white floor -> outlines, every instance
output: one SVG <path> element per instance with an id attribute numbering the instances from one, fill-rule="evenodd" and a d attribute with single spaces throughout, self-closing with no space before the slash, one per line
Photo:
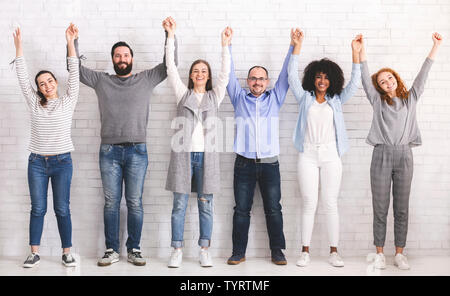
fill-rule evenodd
<path id="1" fill-rule="evenodd" d="M 325 257 L 314 257 L 309 267 L 303 268 L 295 266 L 296 258 L 288 258 L 288 266 L 277 266 L 272 263 L 269 258 L 247 258 L 247 261 L 235 266 L 226 265 L 226 258 L 214 258 L 214 267 L 208 268 L 200 267 L 196 258 L 184 258 L 182 267 L 177 269 L 167 268 L 167 259 L 159 258 L 147 258 L 147 265 L 142 267 L 135 266 L 127 262 L 125 257 L 119 262 L 107 267 L 97 267 L 97 258 L 81 258 L 75 254 L 79 267 L 67 268 L 62 265 L 59 257 L 42 257 L 39 265 L 30 269 L 23 268 L 22 263 L 26 258 L 12 257 L 0 257 L 0 276 L 88 276 L 110 275 L 121 276 L 236 276 L 360 276 L 368 275 L 373 276 L 450 276 L 450 257 L 408 257 L 411 269 L 407 271 L 400 270 L 393 265 L 393 256 L 387 256 L 387 270 L 376 270 L 366 263 L 363 257 L 345 257 L 345 268 L 335 268 L 329 265 Z"/>

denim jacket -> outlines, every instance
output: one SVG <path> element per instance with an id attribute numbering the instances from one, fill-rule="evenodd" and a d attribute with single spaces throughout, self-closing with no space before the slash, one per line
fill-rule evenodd
<path id="1" fill-rule="evenodd" d="M 304 150 L 304 141 L 305 137 L 308 111 L 312 104 L 316 98 L 314 92 L 305 91 L 302 87 L 298 74 L 298 65 L 299 55 L 292 55 L 289 62 L 288 71 L 288 79 L 290 87 L 299 105 L 299 112 L 297 121 L 293 136 L 294 146 L 298 151 L 303 152 Z M 361 81 L 361 68 L 360 64 L 353 64 L 352 69 L 351 78 L 349 82 L 339 95 L 335 94 L 332 98 L 328 94 L 324 97 L 333 111 L 333 117 L 336 136 L 336 141 L 338 153 L 340 157 L 348 150 L 349 146 L 348 137 L 346 131 L 342 108 L 342 104 L 343 104 L 354 95 Z"/>

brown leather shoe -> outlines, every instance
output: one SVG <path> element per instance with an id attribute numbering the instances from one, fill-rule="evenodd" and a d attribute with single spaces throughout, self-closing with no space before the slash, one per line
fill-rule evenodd
<path id="1" fill-rule="evenodd" d="M 227 264 L 232 265 L 237 265 L 246 260 L 245 256 L 241 255 L 233 255 L 228 259 Z"/>

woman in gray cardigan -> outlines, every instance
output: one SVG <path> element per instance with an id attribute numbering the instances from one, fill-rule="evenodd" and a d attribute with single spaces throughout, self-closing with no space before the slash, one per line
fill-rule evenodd
<path id="1" fill-rule="evenodd" d="M 366 142 L 374 147 L 370 171 L 371 181 L 372 200 L 374 217 L 373 225 L 374 241 L 377 253 L 368 255 L 368 261 L 374 261 L 374 268 L 385 269 L 386 265 L 383 251 L 386 235 L 386 225 L 390 199 L 391 181 L 392 185 L 394 218 L 394 230 L 396 253 L 393 264 L 400 269 L 410 269 L 407 259 L 403 254 L 407 236 L 409 199 L 413 170 L 413 158 L 411 147 L 422 145 L 421 138 L 416 117 L 416 108 L 418 100 L 424 90 L 424 86 L 436 52 L 442 41 L 442 36 L 437 33 L 432 33 L 433 46 L 411 88 L 407 90 L 400 77 L 395 71 L 389 68 L 383 68 L 370 77 L 362 34 L 359 39 L 363 46 L 360 55 L 362 67 L 362 84 L 367 97 L 373 108 L 373 120 Z"/>
<path id="2" fill-rule="evenodd" d="M 168 41 L 166 47 L 166 59 L 168 80 L 174 90 L 177 101 L 177 116 L 172 123 L 172 127 L 176 129 L 171 145 L 172 150 L 166 185 L 166 189 L 172 191 L 174 196 L 171 222 L 173 251 L 169 261 L 168 267 L 180 267 L 182 260 L 182 252 L 185 215 L 189 197 L 191 192 L 197 192 L 200 230 L 200 236 L 198 243 L 201 248 L 199 257 L 200 265 L 204 267 L 212 266 L 211 256 L 208 250 L 211 238 L 213 222 L 213 195 L 220 191 L 220 175 L 218 145 L 217 131 L 218 127 L 215 123 L 217 119 L 219 106 L 225 95 L 229 77 L 230 65 L 230 57 L 228 46 L 231 42 L 232 30 L 228 26 L 222 33 L 222 69 L 217 78 L 218 82 L 214 88 L 212 87 L 211 72 L 208 62 L 201 60 L 197 60 L 190 66 L 188 87 L 182 82 L 173 59 L 174 51 L 174 36 L 177 23 L 170 17 L 163 22 L 163 27 L 168 33 Z"/>

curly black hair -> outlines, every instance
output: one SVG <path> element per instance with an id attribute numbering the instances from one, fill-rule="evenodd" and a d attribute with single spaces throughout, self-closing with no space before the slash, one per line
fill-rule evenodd
<path id="1" fill-rule="evenodd" d="M 327 90 L 327 94 L 329 94 L 332 98 L 335 94 L 339 94 L 342 92 L 344 83 L 344 77 L 342 69 L 334 62 L 326 58 L 322 58 L 324 59 L 314 61 L 307 65 L 304 71 L 304 76 L 302 82 L 302 86 L 304 90 L 311 91 L 315 91 L 315 87 L 314 83 L 316 74 L 323 73 L 327 75 L 330 84 Z"/>

